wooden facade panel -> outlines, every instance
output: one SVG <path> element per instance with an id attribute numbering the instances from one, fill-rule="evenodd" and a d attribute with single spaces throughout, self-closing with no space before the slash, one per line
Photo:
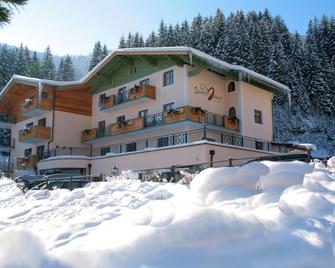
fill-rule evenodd
<path id="1" fill-rule="evenodd" d="M 55 91 L 55 107 L 54 105 L 55 110 L 83 115 L 90 116 L 92 115 L 92 96 L 88 96 L 88 88 L 77 88 L 73 89 L 69 89 L 59 90 L 59 89 Z"/>

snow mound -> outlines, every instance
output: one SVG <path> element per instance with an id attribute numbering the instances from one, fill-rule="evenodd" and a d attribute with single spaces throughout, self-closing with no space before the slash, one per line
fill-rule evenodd
<path id="1" fill-rule="evenodd" d="M 205 267 L 272 267 L 276 268 L 297 267 L 334 267 L 335 259 L 335 175 L 333 171 L 325 169 L 318 169 L 300 162 L 281 163 L 266 162 L 256 162 L 240 167 L 206 169 L 197 175 L 188 187 L 181 184 L 146 182 L 130 178 L 132 173 L 127 171 L 106 182 L 94 182 L 84 188 L 71 191 L 59 189 L 52 191 L 45 190 L 22 193 L 11 180 L 5 179 L 0 180 L 0 267 L 36 268 L 119 267 L 125 268 L 142 267 L 157 267 L 161 268 L 180 267 L 200 268 Z"/>
<path id="2" fill-rule="evenodd" d="M 327 162 L 328 167 L 331 168 L 335 169 L 335 156 L 334 156 L 330 158 Z"/>
<path id="3" fill-rule="evenodd" d="M 304 179 L 305 174 L 313 172 L 313 167 L 305 163 L 297 161 L 289 162 L 279 162 L 263 161 L 262 163 L 269 168 L 270 172 L 260 178 L 259 183 L 261 188 L 265 191 L 273 189 L 281 189 L 283 190 L 288 187 L 293 185 L 302 184 Z"/>
<path id="4" fill-rule="evenodd" d="M 199 203 L 205 205 L 207 205 L 226 200 L 242 197 L 246 197 L 252 195 L 256 190 L 256 184 L 260 177 L 261 176 L 267 174 L 269 170 L 264 164 L 255 162 L 239 168 L 237 167 L 209 168 L 199 173 L 193 180 L 190 185 L 190 189 Z"/>

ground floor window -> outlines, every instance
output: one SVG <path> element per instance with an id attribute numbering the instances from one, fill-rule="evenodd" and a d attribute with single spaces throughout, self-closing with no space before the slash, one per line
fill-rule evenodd
<path id="1" fill-rule="evenodd" d="M 36 152 L 37 150 L 37 155 L 39 159 L 42 159 L 43 157 L 44 152 L 45 148 L 45 146 L 43 145 L 39 146 L 38 145 Z"/>
<path id="2" fill-rule="evenodd" d="M 103 156 L 107 154 L 108 153 L 110 153 L 110 147 L 103 147 L 105 148 L 101 148 L 101 156 Z"/>
<path id="3" fill-rule="evenodd" d="M 255 144 L 255 148 L 259 150 L 263 150 L 263 142 L 259 141 L 256 141 Z"/>
<path id="4" fill-rule="evenodd" d="M 169 137 L 160 137 L 162 138 L 158 138 L 158 142 L 157 146 L 160 147 L 170 146 L 169 145 Z"/>
<path id="5" fill-rule="evenodd" d="M 129 152 L 136 151 L 136 143 L 134 142 L 135 143 L 130 143 L 126 144 L 126 151 Z"/>

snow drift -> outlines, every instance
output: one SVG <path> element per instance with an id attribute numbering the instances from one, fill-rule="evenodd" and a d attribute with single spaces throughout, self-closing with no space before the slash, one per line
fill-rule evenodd
<path id="1" fill-rule="evenodd" d="M 198 174 L 191 183 L 190 188 L 176 184 L 161 184 L 136 180 L 136 176 L 128 172 L 120 174 L 120 178 L 131 177 L 132 179 L 122 179 L 110 178 L 109 182 L 92 183 L 85 188 L 76 190 L 32 191 L 24 195 L 10 179 L 0 179 L 0 267 L 143 267 L 334 267 L 335 230 L 334 226 L 335 192 L 335 176 L 330 170 L 314 168 L 301 162 L 282 163 L 265 161 L 260 163 L 251 163 L 242 167 L 207 169 Z"/>

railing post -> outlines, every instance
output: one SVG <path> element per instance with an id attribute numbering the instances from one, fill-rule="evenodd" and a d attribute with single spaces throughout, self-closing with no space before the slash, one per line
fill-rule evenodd
<path id="1" fill-rule="evenodd" d="M 72 147 L 70 147 L 70 155 L 72 155 L 73 154 Z"/>
<path id="2" fill-rule="evenodd" d="M 206 134 L 207 130 L 206 131 L 207 126 L 205 122 L 203 125 L 203 140 L 206 140 L 207 138 L 207 132 Z"/>
<path id="3" fill-rule="evenodd" d="M 242 135 L 241 138 L 241 146 L 244 147 L 244 139 Z"/>
<path id="4" fill-rule="evenodd" d="M 228 166 L 231 167 L 233 167 L 233 160 L 230 156 L 228 160 L 229 162 Z"/>
<path id="5" fill-rule="evenodd" d="M 146 140 L 145 143 L 146 148 L 148 148 L 148 140 Z"/>
<path id="6" fill-rule="evenodd" d="M 175 145 L 175 135 L 173 133 L 172 138 L 172 145 Z"/>
<path id="7" fill-rule="evenodd" d="M 185 143 L 188 143 L 188 135 L 187 134 L 189 133 L 186 132 L 184 133 L 185 137 Z"/>
<path id="8" fill-rule="evenodd" d="M 122 144 L 120 144 L 120 153 L 122 153 Z"/>
<path id="9" fill-rule="evenodd" d="M 221 143 L 223 143 L 223 132 L 221 132 Z"/>

